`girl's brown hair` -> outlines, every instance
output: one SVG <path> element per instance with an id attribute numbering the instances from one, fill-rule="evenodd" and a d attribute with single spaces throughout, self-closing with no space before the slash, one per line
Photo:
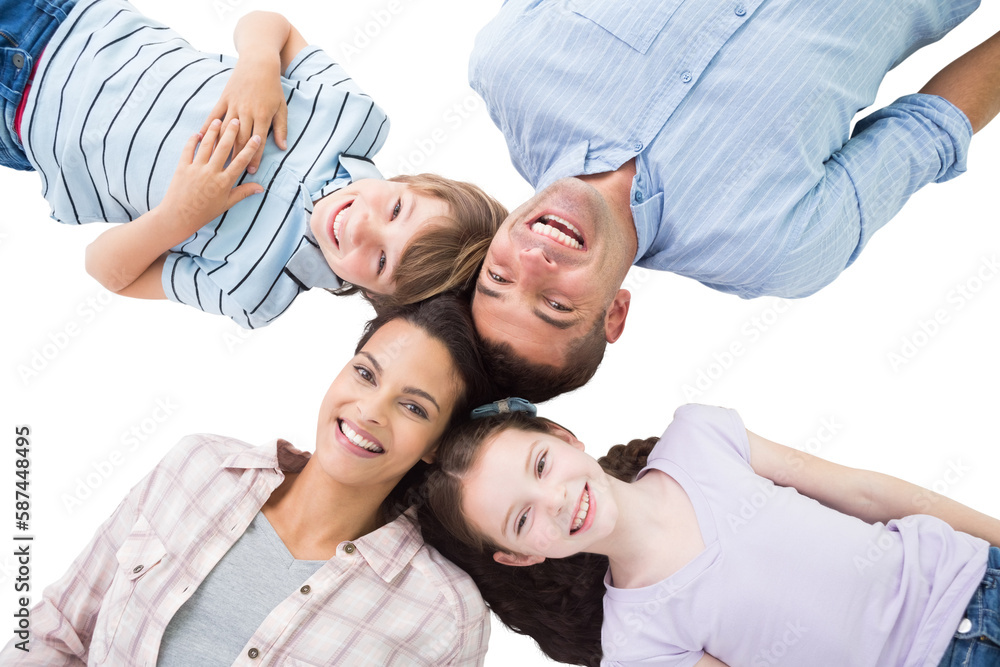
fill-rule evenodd
<path id="1" fill-rule="evenodd" d="M 425 540 L 462 568 L 473 578 L 487 604 L 511 630 L 532 637 L 547 656 L 561 662 L 598 667 L 601 659 L 601 628 L 603 617 L 604 578 L 608 568 L 607 557 L 583 552 L 564 559 L 548 559 L 533 566 L 513 567 L 495 563 L 492 554 L 500 549 L 468 524 L 462 513 L 462 480 L 476 466 L 485 445 L 502 431 L 513 428 L 529 432 L 548 432 L 553 422 L 522 413 L 512 413 L 465 423 L 447 434 L 440 446 L 425 487 L 428 512 L 423 507 L 419 515 Z M 597 462 L 610 475 L 629 483 L 645 465 L 648 455 L 659 438 L 655 437 L 614 446 Z"/>
<path id="2" fill-rule="evenodd" d="M 414 303 L 448 290 L 465 290 L 473 284 L 494 235 L 508 214 L 506 208 L 476 185 L 443 177 L 438 175 L 425 173 L 416 175 L 399 175 L 388 180 L 406 184 L 416 192 L 442 200 L 449 205 L 450 216 L 432 219 L 424 223 L 425 229 L 413 237 L 404 250 L 397 264 L 393 277 L 396 292 L 391 295 L 364 293 L 377 310 Z M 334 292 L 340 295 L 351 294 L 362 290 L 349 285 Z"/>

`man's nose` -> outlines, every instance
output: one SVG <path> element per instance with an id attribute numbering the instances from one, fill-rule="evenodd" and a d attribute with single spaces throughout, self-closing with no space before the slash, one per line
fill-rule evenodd
<path id="1" fill-rule="evenodd" d="M 523 274 L 525 279 L 529 280 L 542 278 L 555 270 L 558 266 L 544 253 L 543 249 L 537 247 L 524 250 L 521 255 L 521 265 Z"/>

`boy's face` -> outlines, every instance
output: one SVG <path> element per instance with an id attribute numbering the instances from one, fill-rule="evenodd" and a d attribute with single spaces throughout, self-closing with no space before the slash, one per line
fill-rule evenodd
<path id="1" fill-rule="evenodd" d="M 373 179 L 362 179 L 315 202 L 310 226 L 329 265 L 342 280 L 377 294 L 392 294 L 395 288 L 393 279 L 397 264 L 406 246 L 428 219 L 450 215 L 449 205 L 441 199 L 420 193 L 403 183 Z"/>

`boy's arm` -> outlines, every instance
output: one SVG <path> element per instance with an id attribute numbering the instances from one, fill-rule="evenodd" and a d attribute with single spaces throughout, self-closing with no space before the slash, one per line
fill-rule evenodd
<path id="1" fill-rule="evenodd" d="M 287 149 L 287 108 L 280 76 L 307 42 L 282 14 L 256 11 L 241 18 L 234 31 L 234 41 L 239 57 L 235 68 L 220 98 L 203 125 L 203 133 L 213 119 L 221 119 L 225 123 L 234 118 L 240 119 L 242 126 L 233 152 L 239 153 L 254 134 L 266 138 L 273 122 L 275 144 L 282 150 Z M 263 152 L 258 150 L 248 168 L 249 173 L 255 173 Z"/>
<path id="2" fill-rule="evenodd" d="M 916 514 L 925 514 L 939 518 L 956 530 L 970 534 L 1000 546 L 1000 521 L 929 490 L 884 474 L 842 466 L 773 442 L 747 431 L 750 445 L 751 465 L 755 472 L 783 486 L 789 486 L 831 508 L 871 523 L 884 522 Z"/>
<path id="3" fill-rule="evenodd" d="M 260 138 L 255 136 L 227 167 L 225 163 L 237 135 L 239 122 L 234 119 L 219 137 L 221 123 L 212 123 L 203 138 L 200 133 L 191 137 L 185 147 L 179 164 L 162 202 L 147 213 L 133 221 L 107 230 L 88 246 L 86 254 L 87 272 L 108 289 L 119 294 L 147 298 L 163 298 L 161 287 L 159 295 L 149 289 L 154 279 L 159 280 L 156 268 L 162 269 L 164 253 L 246 197 L 264 191 L 258 183 L 248 183 L 232 188 L 246 167 L 260 142 Z"/>

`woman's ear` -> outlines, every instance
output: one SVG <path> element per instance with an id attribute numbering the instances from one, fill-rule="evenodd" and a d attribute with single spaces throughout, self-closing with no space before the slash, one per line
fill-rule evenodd
<path id="1" fill-rule="evenodd" d="M 527 566 L 537 564 L 542 562 L 546 559 L 541 556 L 526 556 L 497 551 L 494 555 L 494 560 L 500 564 L 512 566 Z"/>
<path id="2" fill-rule="evenodd" d="M 547 431 L 551 434 L 581 451 L 585 450 L 584 444 L 571 432 L 565 428 L 551 421 L 545 420 Z"/>
<path id="3" fill-rule="evenodd" d="M 437 448 L 436 446 L 421 457 L 421 460 L 428 464 L 432 464 L 435 462 L 437 453 Z"/>

